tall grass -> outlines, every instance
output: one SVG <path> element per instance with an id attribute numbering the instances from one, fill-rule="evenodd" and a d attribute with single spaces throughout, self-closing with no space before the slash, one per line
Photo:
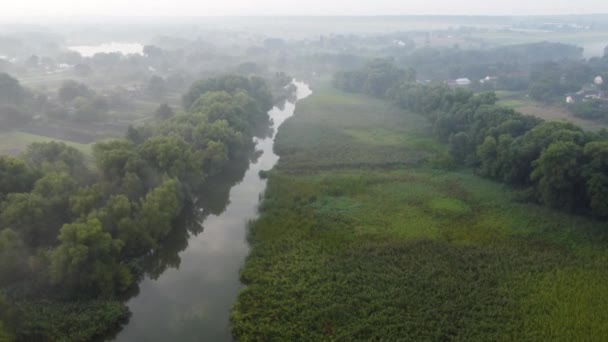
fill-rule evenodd
<path id="1" fill-rule="evenodd" d="M 233 333 L 241 341 L 409 340 L 506 341 L 544 340 L 548 341 L 601 340 L 608 338 L 606 300 L 608 281 L 606 227 L 598 222 L 557 212 L 535 205 L 515 202 L 513 191 L 464 171 L 455 172 L 432 169 L 429 160 L 442 153 L 444 147 L 425 140 L 429 129 L 413 115 L 397 115 L 392 108 L 358 95 L 347 95 L 322 87 L 297 109 L 296 116 L 288 121 L 279 135 L 277 146 L 282 158 L 277 169 L 271 173 L 259 220 L 251 225 L 249 237 L 253 249 L 240 276 L 246 285 L 232 313 Z M 417 153 L 422 157 L 412 160 L 407 157 Z"/>

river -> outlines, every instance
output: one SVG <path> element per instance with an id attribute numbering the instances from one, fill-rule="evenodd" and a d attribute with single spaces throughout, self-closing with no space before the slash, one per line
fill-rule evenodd
<path id="1" fill-rule="evenodd" d="M 280 125 L 295 113 L 296 101 L 286 103 L 282 108 L 275 107 L 269 113 L 273 123 L 273 132 L 268 138 L 256 139 L 256 152 L 251 161 L 226 172 L 226 176 L 210 185 L 208 193 L 200 196 L 205 200 L 198 211 L 203 212 L 204 219 L 200 227 L 184 229 L 184 234 L 177 233 L 175 241 L 171 241 L 181 252 L 158 261 L 157 272 L 149 272 L 139 286 L 139 293 L 126 303 L 133 314 L 126 326 L 114 337 L 115 341 L 232 341 L 229 320 L 230 311 L 242 287 L 239 278 L 239 270 L 243 265 L 250 249 L 246 239 L 248 222 L 257 217 L 257 206 L 266 187 L 266 180 L 259 178 L 259 171 L 272 169 L 280 158 L 273 152 L 274 138 Z M 296 82 L 298 101 L 312 94 L 307 84 Z"/>

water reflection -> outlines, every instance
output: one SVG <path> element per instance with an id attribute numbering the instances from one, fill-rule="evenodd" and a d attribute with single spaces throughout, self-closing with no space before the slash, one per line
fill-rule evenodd
<path id="1" fill-rule="evenodd" d="M 295 101 L 285 103 L 282 108 L 276 107 L 269 112 L 275 129 L 255 139 L 255 147 L 246 158 L 240 158 L 219 176 L 209 179 L 206 186 L 202 189 L 195 207 L 188 211 L 193 214 L 184 219 L 165 244 L 143 263 L 147 277 L 140 283 L 139 291 L 127 303 L 133 315 L 126 327 L 115 337 L 109 338 L 121 341 L 232 341 L 229 324 L 230 311 L 242 286 L 239 280 L 239 271 L 250 249 L 246 241 L 246 226 L 248 221 L 255 218 L 259 199 L 266 186 L 266 181 L 259 177 L 259 171 L 272 169 L 279 157 L 272 151 L 277 128 L 295 112 Z M 311 94 L 310 89 L 304 83 L 298 83 L 298 100 Z"/>

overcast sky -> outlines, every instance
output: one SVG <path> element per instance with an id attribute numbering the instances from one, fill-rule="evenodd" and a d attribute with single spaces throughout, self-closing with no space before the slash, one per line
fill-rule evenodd
<path id="1" fill-rule="evenodd" d="M 541 14 L 573 14 L 608 13 L 608 0 L 511 0 L 507 1 L 485 0 L 316 0 L 300 1 L 278 0 L 111 0 L 3 0 L 0 9 L 0 17 L 105 15 L 120 16 L 208 16 L 231 15 L 398 15 L 431 14 L 443 15 L 458 14 L 524 15 Z"/>

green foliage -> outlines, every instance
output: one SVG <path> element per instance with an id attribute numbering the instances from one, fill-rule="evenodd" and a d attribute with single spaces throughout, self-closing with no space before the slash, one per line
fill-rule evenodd
<path id="1" fill-rule="evenodd" d="M 585 170 L 584 171 L 585 175 L 588 179 L 587 190 L 590 200 L 590 206 L 594 214 L 601 217 L 608 217 L 608 142 L 604 141 L 586 143 L 584 150 L 585 158 L 590 161 Z"/>
<path id="2" fill-rule="evenodd" d="M 23 154 L 22 157 L 31 168 L 47 172 L 66 172 L 74 176 L 81 175 L 86 168 L 85 163 L 85 158 L 82 152 L 61 142 L 52 141 L 43 143 L 32 143 Z"/>
<path id="3" fill-rule="evenodd" d="M 21 105 L 26 98 L 26 93 L 25 89 L 23 89 L 18 80 L 12 77 L 6 73 L 0 73 L 0 105 Z"/>
<path id="4" fill-rule="evenodd" d="M 186 181 L 190 184 L 195 185 L 204 179 L 204 174 L 202 174 L 202 159 L 201 152 L 195 152 L 184 140 L 174 137 L 169 137 L 157 136 L 148 140 L 139 147 L 139 156 L 149 165 L 153 167 L 162 173 Z"/>
<path id="5" fill-rule="evenodd" d="M 14 323 L 18 327 L 17 340 L 28 341 L 40 340 L 61 341 L 90 341 L 100 337 L 107 332 L 109 327 L 118 327 L 128 319 L 129 315 L 128 308 L 118 301 L 78 301 L 69 303 L 43 300 L 45 301 L 31 301 L 17 302 L 13 304 L 17 317 L 26 318 Z"/>
<path id="6" fill-rule="evenodd" d="M 157 109 L 155 112 L 155 116 L 159 119 L 164 120 L 168 119 L 174 116 L 175 114 L 172 108 L 167 104 L 161 104 Z"/>
<path id="7" fill-rule="evenodd" d="M 43 197 L 39 194 L 33 193 L 17 193 L 8 195 L 6 201 L 1 204 L 0 209 L 0 222 L 2 227 L 10 228 L 20 234 L 25 243 L 29 246 L 47 246 L 53 244 L 60 226 L 57 225 L 56 213 L 53 212 L 51 204 Z"/>
<path id="8" fill-rule="evenodd" d="M 180 190 L 180 185 L 178 181 L 174 180 L 167 180 L 160 186 L 149 193 L 143 201 L 141 205 L 141 210 L 138 219 L 138 223 L 142 226 L 144 231 L 152 237 L 156 241 L 161 241 L 170 232 L 173 221 L 177 218 L 181 211 L 183 205 Z"/>
<path id="9" fill-rule="evenodd" d="M 96 184 L 91 186 L 81 188 L 69 197 L 69 201 L 70 211 L 73 217 L 83 217 L 85 216 L 99 206 L 103 199 L 103 194 L 100 186 Z"/>
<path id="10" fill-rule="evenodd" d="M 128 268 L 121 264 L 117 258 L 123 245 L 122 241 L 113 239 L 111 235 L 103 231 L 101 222 L 97 219 L 90 219 L 86 222 L 67 224 L 62 227 L 58 238 L 61 244 L 51 253 L 51 280 L 56 284 L 60 284 L 67 289 L 75 290 L 80 289 L 92 291 L 108 296 L 123 291 L 133 283 L 133 277 Z"/>
<path id="11" fill-rule="evenodd" d="M 108 181 L 116 181 L 120 180 L 129 172 L 138 173 L 143 166 L 143 162 L 137 153 L 134 145 L 131 141 L 125 140 L 113 140 L 108 142 L 103 142 L 95 144 L 93 148 L 93 152 L 98 170 L 101 172 L 103 178 Z"/>
<path id="12" fill-rule="evenodd" d="M 0 200 L 9 193 L 29 192 L 33 187 L 33 185 L 38 175 L 28 167 L 24 161 L 10 156 L 4 156 L 4 155 L 0 157 Z"/>
<path id="13" fill-rule="evenodd" d="M 534 170 L 531 175 L 532 179 L 539 181 L 539 191 L 544 203 L 552 207 L 570 210 L 582 204 L 581 201 L 585 201 L 584 192 L 584 180 L 581 173 L 580 165 L 582 161 L 583 151 L 581 147 L 571 142 L 564 142 L 560 141 L 552 144 L 543 152 L 538 160 L 534 162 Z"/>
<path id="14" fill-rule="evenodd" d="M 190 109 L 194 103 L 198 100 L 200 96 L 206 93 L 211 92 L 223 91 L 228 93 L 234 95 L 240 91 L 246 92 L 257 101 L 261 110 L 265 112 L 272 108 L 272 95 L 268 86 L 264 80 L 257 76 L 253 76 L 249 78 L 236 75 L 228 75 L 222 77 L 204 80 L 193 84 L 189 91 L 183 97 L 183 103 L 185 108 Z"/>
<path id="15" fill-rule="evenodd" d="M 72 80 L 65 80 L 62 84 L 58 92 L 58 97 L 61 102 L 65 104 L 71 102 L 76 99 L 80 97 L 84 98 L 88 98 L 93 97 L 94 93 L 89 87 L 82 83 Z"/>
<path id="16" fill-rule="evenodd" d="M 26 274 L 27 264 L 25 246 L 19 235 L 11 229 L 5 229 L 0 231 L 0 285 L 5 285 L 21 278 Z"/>

